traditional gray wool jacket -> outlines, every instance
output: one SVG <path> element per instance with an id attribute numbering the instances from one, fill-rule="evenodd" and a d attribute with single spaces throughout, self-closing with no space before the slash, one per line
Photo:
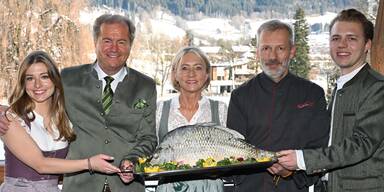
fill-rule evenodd
<path id="1" fill-rule="evenodd" d="M 114 93 L 111 109 L 108 114 L 104 114 L 101 100 L 102 96 L 102 81 L 99 80 L 93 64 L 88 64 L 64 69 L 62 74 L 66 104 L 66 109 L 73 126 L 77 139 L 71 143 L 67 158 L 70 159 L 83 159 L 101 153 L 113 156 L 115 159 L 113 164 L 119 167 L 120 161 L 125 158 L 132 159 L 142 156 L 147 156 L 152 153 L 157 143 L 155 127 L 156 93 L 155 84 L 153 80 L 138 72 L 130 68 L 127 68 L 127 74 L 122 82 L 119 83 Z M 87 192 L 97 192 L 102 191 L 104 182 L 106 177 L 112 191 L 144 191 L 144 187 L 141 182 L 135 181 L 127 185 L 122 182 L 117 174 L 112 175 L 98 174 L 100 173 L 91 174 L 87 172 L 79 172 L 81 173 L 66 174 L 64 178 L 63 188 L 63 192 L 72 192 L 76 191 Z M 141 103 L 145 102 L 146 105 L 134 107 Z"/>
<path id="2" fill-rule="evenodd" d="M 333 121 L 332 138 L 332 144 L 330 147 L 313 150 L 304 150 L 303 153 L 307 170 L 307 173 L 325 172 L 329 172 L 328 191 L 335 192 L 353 191 L 376 192 L 380 192 L 384 191 L 384 101 L 384 77 L 372 69 L 367 63 L 363 68 L 334 95 L 335 100 Z"/>

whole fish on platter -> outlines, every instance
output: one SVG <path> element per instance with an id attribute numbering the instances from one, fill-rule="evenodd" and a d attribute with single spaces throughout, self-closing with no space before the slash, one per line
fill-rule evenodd
<path id="1" fill-rule="evenodd" d="M 239 133 L 233 130 L 210 123 L 191 125 L 180 127 L 167 133 L 163 140 L 158 146 L 155 151 L 150 162 L 152 164 L 160 164 L 168 162 L 177 162 L 194 166 L 199 159 L 203 159 L 212 158 L 216 161 L 218 161 L 231 157 L 247 159 L 252 158 L 257 159 L 268 158 L 272 160 L 277 160 L 275 152 L 266 151 L 259 149 L 245 141 L 243 136 Z"/>

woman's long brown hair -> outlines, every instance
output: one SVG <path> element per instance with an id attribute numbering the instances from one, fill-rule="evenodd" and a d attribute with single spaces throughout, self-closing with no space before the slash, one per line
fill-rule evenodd
<path id="1" fill-rule="evenodd" d="M 52 101 L 51 105 L 50 114 L 52 122 L 57 128 L 59 132 L 59 137 L 56 139 L 59 140 L 63 138 L 68 141 L 73 141 L 76 137 L 71 127 L 70 122 L 65 110 L 65 103 L 63 90 L 63 86 L 61 82 L 61 77 L 58 69 L 55 62 L 46 52 L 42 51 L 34 51 L 27 56 L 23 61 L 20 66 L 18 73 L 17 81 L 12 94 L 9 99 L 10 109 L 20 117 L 27 121 L 32 121 L 36 118 L 33 113 L 35 106 L 34 102 L 32 100 L 26 92 L 25 80 L 26 72 L 31 65 L 38 63 L 43 63 L 47 68 L 49 77 L 55 86 L 55 90 L 52 96 Z M 27 114 L 33 114 L 32 116 L 30 115 Z"/>

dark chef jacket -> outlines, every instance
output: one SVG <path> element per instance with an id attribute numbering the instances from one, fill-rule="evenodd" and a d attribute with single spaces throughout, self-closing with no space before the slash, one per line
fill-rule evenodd
<path id="1" fill-rule="evenodd" d="M 228 112 L 227 126 L 239 132 L 245 136 L 246 141 L 261 149 L 273 151 L 277 151 L 285 149 L 303 149 L 314 148 L 327 145 L 329 134 L 329 115 L 326 110 L 326 103 L 323 89 L 317 85 L 307 80 L 298 77 L 289 73 L 278 83 L 273 82 L 270 78 L 263 73 L 261 73 L 233 91 L 231 97 Z M 273 182 L 273 176 L 265 170 L 251 170 L 247 173 L 242 172 L 242 176 L 235 177 L 236 191 L 242 191 L 246 192 L 253 191 L 276 191 L 297 192 L 308 191 L 307 186 L 313 183 L 318 177 L 308 176 L 302 171 L 296 171 L 292 176 L 279 180 L 276 187 Z"/>

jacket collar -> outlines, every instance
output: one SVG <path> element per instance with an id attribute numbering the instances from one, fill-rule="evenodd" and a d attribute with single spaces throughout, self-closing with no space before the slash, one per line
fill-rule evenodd
<path id="1" fill-rule="evenodd" d="M 84 71 L 84 75 L 90 75 L 94 78 L 98 80 L 99 79 L 98 76 L 97 71 L 95 69 L 95 65 L 97 65 L 97 61 L 94 62 L 87 65 L 86 66 Z M 126 74 L 123 80 L 123 81 L 127 79 L 128 77 L 128 73 L 129 75 L 130 69 L 129 71 L 130 68 L 126 66 L 124 66 L 126 70 L 127 73 Z"/>
<path id="2" fill-rule="evenodd" d="M 369 64 L 367 62 L 364 67 L 350 80 L 345 83 L 342 89 L 343 89 L 351 85 L 359 79 L 367 74 L 367 73 L 371 68 Z"/>
<path id="3" fill-rule="evenodd" d="M 273 87 L 271 86 L 278 87 L 287 83 L 293 76 L 294 75 L 290 73 L 289 71 L 285 77 L 284 77 L 278 82 L 277 83 L 275 82 L 268 76 L 263 72 L 260 74 L 260 80 L 261 80 L 263 84 L 267 85 L 269 87 Z"/>

